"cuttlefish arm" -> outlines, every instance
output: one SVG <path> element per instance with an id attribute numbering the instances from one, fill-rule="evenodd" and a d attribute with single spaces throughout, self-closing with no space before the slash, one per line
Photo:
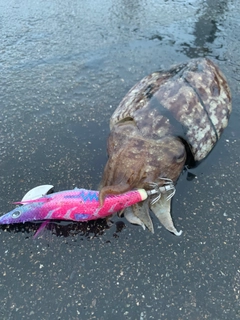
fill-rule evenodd
<path id="1" fill-rule="evenodd" d="M 145 229 L 145 225 L 153 234 L 154 232 L 153 224 L 149 212 L 149 206 L 155 215 L 166 229 L 171 232 L 177 236 L 180 236 L 182 233 L 182 231 L 177 231 L 173 223 L 171 215 L 171 191 L 162 194 L 158 201 L 152 202 L 148 199 L 140 203 L 136 204 L 131 207 L 126 208 L 124 211 L 124 216 L 130 223 L 140 225 Z"/>
<path id="2" fill-rule="evenodd" d="M 131 121 L 126 123 L 114 126 L 110 134 L 108 142 L 108 150 L 109 158 L 105 168 L 100 188 L 99 198 L 102 204 L 107 194 L 119 194 L 135 188 L 142 188 L 149 191 L 149 185 L 152 181 L 160 186 L 164 185 L 164 181 L 160 177 L 170 179 L 175 184 L 185 164 L 186 156 L 185 148 L 181 140 L 176 137 L 165 136 L 160 140 L 156 140 L 142 137 L 139 133 L 138 129 Z M 144 201 L 143 203 L 135 205 L 125 211 L 125 216 L 131 223 L 134 218 L 135 223 L 146 226 L 152 232 L 154 232 L 152 222 L 149 213 L 149 207 L 168 230 L 178 235 L 178 231 L 174 227 L 170 214 L 171 202 L 167 197 L 168 193 L 166 198 L 162 196 L 155 205 L 151 205 L 149 201 Z"/>
<path id="3" fill-rule="evenodd" d="M 145 226 L 153 233 L 154 233 L 154 229 L 152 221 L 150 216 L 149 207 L 149 201 L 148 199 L 140 203 L 136 204 L 131 207 L 126 208 L 124 211 L 124 217 L 131 223 L 141 225 L 145 231 Z"/>
<path id="4" fill-rule="evenodd" d="M 152 205 L 151 204 L 151 209 L 155 215 L 166 229 L 171 232 L 175 234 L 176 236 L 180 236 L 182 233 L 182 231 L 177 231 L 173 223 L 171 215 L 171 200 L 167 199 L 168 195 L 169 194 L 162 194 L 160 199 Z"/>
<path id="5" fill-rule="evenodd" d="M 128 222 L 131 222 L 129 223 L 134 224 L 142 226 L 143 230 L 147 229 L 146 228 L 144 223 L 134 214 L 133 209 L 132 207 L 127 207 L 124 211 L 124 216 Z"/>

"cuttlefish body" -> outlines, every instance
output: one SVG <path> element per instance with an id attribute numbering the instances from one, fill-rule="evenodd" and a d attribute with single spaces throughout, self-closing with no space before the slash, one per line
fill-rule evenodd
<path id="1" fill-rule="evenodd" d="M 108 141 L 108 152 L 109 158 L 105 168 L 100 187 L 100 199 L 103 203 L 106 194 L 119 194 L 135 188 L 151 189 L 152 181 L 162 187 L 165 183 L 166 179 L 170 179 L 175 184 L 186 163 L 192 161 L 197 162 L 205 158 L 217 142 L 223 130 L 227 125 L 231 109 L 231 94 L 225 78 L 216 65 L 208 59 L 194 59 L 189 62 L 176 66 L 165 72 L 155 72 L 144 78 L 129 91 L 113 114 L 110 121 L 110 133 Z M 159 200 L 153 204 L 149 198 L 124 210 L 124 215 L 129 221 L 147 227 L 150 231 L 154 232 L 152 221 L 149 214 L 150 208 L 167 230 L 177 235 L 181 233 L 175 229 L 171 216 L 171 202 L 168 198 L 171 191 L 162 194 Z"/>

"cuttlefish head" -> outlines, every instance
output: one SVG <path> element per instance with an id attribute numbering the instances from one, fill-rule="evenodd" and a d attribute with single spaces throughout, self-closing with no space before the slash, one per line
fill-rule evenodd
<path id="1" fill-rule="evenodd" d="M 135 188 L 143 188 L 147 190 L 151 189 L 151 182 L 157 183 L 160 187 L 164 185 L 164 178 L 170 179 L 175 183 L 182 171 L 186 158 L 186 153 L 184 145 L 178 137 L 166 136 L 160 139 L 148 138 L 143 137 L 136 125 L 132 121 L 117 124 L 112 129 L 108 141 L 108 150 L 109 158 L 104 170 L 102 181 L 100 187 L 100 202 L 103 203 L 106 195 L 111 194 L 120 194 L 131 190 Z M 130 222 L 146 226 L 152 232 L 154 232 L 152 221 L 149 214 L 150 208 L 163 225 L 171 232 L 179 236 L 179 233 L 173 225 L 171 214 L 171 200 L 168 199 L 169 193 L 162 194 L 159 200 L 151 205 L 151 197 L 144 201 L 129 208 L 125 209 L 124 215 Z"/>

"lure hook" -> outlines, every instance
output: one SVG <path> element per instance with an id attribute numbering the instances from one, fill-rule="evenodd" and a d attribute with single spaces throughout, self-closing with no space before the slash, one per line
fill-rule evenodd
<path id="1" fill-rule="evenodd" d="M 161 195 L 167 193 L 168 191 L 172 191 L 171 192 L 167 197 L 166 200 L 169 201 L 175 194 L 176 190 L 172 180 L 167 178 L 160 178 L 160 179 L 165 181 L 164 185 L 159 187 L 159 185 L 158 184 L 153 182 L 149 183 L 149 186 L 153 188 L 153 189 L 147 191 L 148 196 L 157 195 L 151 200 L 150 204 L 153 205 L 161 198 Z"/>

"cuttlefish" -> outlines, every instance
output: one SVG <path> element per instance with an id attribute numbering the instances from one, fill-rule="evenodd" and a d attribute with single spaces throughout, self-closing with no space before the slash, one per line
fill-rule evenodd
<path id="1" fill-rule="evenodd" d="M 110 132 L 107 148 L 109 158 L 106 164 L 100 186 L 99 198 L 102 203 L 108 194 L 120 194 L 135 188 L 143 188 L 149 191 L 153 183 L 160 187 L 166 185 L 166 180 L 175 185 L 185 165 L 192 163 L 196 164 L 206 157 L 213 148 L 220 137 L 223 130 L 227 125 L 231 110 L 231 93 L 225 78 L 217 66 L 210 59 L 191 59 L 190 61 L 173 67 L 166 71 L 155 72 L 145 77 L 130 89 L 113 114 L 110 120 Z M 150 210 L 154 213 L 167 230 L 177 235 L 182 234 L 174 226 L 171 216 L 171 189 L 161 194 L 157 201 L 152 201 L 151 197 L 124 210 L 124 215 L 130 222 L 145 226 L 153 233 L 154 229 L 150 214 Z"/>

